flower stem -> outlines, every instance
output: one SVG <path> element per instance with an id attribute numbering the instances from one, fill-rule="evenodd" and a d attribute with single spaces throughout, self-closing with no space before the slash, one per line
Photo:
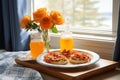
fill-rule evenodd
<path id="1" fill-rule="evenodd" d="M 49 41 L 49 37 L 48 30 L 43 30 L 43 38 L 45 47 L 47 51 L 48 53 L 50 48 Z"/>

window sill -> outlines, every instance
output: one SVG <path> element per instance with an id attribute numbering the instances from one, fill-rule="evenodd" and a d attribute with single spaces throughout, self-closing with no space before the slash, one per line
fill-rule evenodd
<path id="1" fill-rule="evenodd" d="M 82 34 L 73 34 L 74 39 L 78 39 L 87 40 L 95 41 L 108 42 L 114 43 L 116 39 L 115 37 L 111 36 L 100 36 L 92 35 L 88 35 L 84 34 L 86 35 Z M 60 37 L 60 33 L 54 34 L 55 33 L 50 33 L 50 36 L 53 37 Z"/>

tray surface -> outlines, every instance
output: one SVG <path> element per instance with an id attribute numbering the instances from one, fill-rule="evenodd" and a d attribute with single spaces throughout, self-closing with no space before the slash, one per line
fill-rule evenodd
<path id="1" fill-rule="evenodd" d="M 95 75 L 103 73 L 110 70 L 115 69 L 118 65 L 118 63 L 117 62 L 104 59 L 101 59 L 97 62 L 96 63 L 89 66 L 80 67 L 74 68 L 70 69 L 72 68 L 65 68 L 67 69 L 62 68 L 58 68 L 45 66 L 38 63 L 34 60 L 23 61 L 18 58 L 15 59 L 15 60 L 17 64 L 18 64 L 25 67 L 34 69 L 40 72 L 41 74 L 41 72 L 49 75 L 55 77 L 59 78 L 63 80 L 74 80 L 87 79 L 89 77 L 95 76 Z"/>

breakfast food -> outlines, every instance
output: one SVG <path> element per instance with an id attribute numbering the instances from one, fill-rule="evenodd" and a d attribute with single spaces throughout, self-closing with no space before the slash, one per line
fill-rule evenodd
<path id="1" fill-rule="evenodd" d="M 91 60 L 90 56 L 85 53 L 81 52 L 78 52 L 77 51 L 73 52 L 73 53 L 70 57 L 69 59 L 70 63 L 75 64 L 81 64 L 89 62 Z"/>
<path id="2" fill-rule="evenodd" d="M 57 52 L 48 52 L 47 55 L 44 56 L 44 61 L 48 63 L 54 64 L 63 65 L 68 63 L 68 59 L 63 55 L 59 52 L 55 51 Z"/>
<path id="3" fill-rule="evenodd" d="M 61 53 L 68 58 L 70 58 L 71 54 L 72 56 L 73 51 L 67 50 L 63 50 Z"/>
<path id="4" fill-rule="evenodd" d="M 64 50 L 63 52 L 57 51 L 48 52 L 44 57 L 44 61 L 47 63 L 54 64 L 64 65 L 69 63 L 74 64 L 81 64 L 89 62 L 91 59 L 90 55 L 86 54 L 88 53 L 83 52 L 79 52 L 76 50 L 70 51 L 66 51 Z"/>

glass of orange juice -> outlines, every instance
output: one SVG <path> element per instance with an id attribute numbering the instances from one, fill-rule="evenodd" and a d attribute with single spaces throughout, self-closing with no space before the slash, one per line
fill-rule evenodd
<path id="1" fill-rule="evenodd" d="M 37 33 L 33 33 L 29 36 L 31 36 L 30 44 L 30 48 L 31 54 L 32 59 L 36 59 L 38 55 L 42 54 L 44 50 L 44 43 L 42 37 L 42 36 L 39 32 Z"/>
<path id="2" fill-rule="evenodd" d="M 72 32 L 63 32 L 60 38 L 60 48 L 62 52 L 64 50 L 69 51 L 67 50 L 72 51 L 74 47 L 74 40 L 72 36 Z"/>

